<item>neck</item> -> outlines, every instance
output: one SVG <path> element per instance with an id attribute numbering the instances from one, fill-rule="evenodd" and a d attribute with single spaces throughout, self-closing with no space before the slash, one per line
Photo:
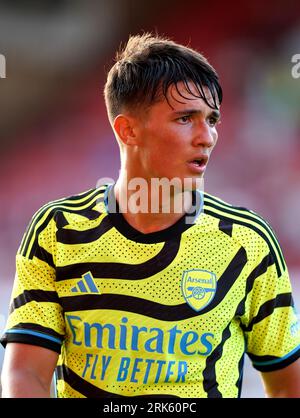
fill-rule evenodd
<path id="1" fill-rule="evenodd" d="M 114 188 L 115 197 L 122 213 L 127 222 L 133 227 L 143 233 L 149 233 L 165 229 L 176 223 L 192 206 L 192 191 L 183 191 L 170 186 L 162 181 L 149 181 L 145 179 L 129 177 L 121 173 Z"/>

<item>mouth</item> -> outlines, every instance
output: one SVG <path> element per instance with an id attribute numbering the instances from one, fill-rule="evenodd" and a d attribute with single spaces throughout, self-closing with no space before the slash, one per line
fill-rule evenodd
<path id="1" fill-rule="evenodd" d="M 205 157 L 198 158 L 188 161 L 188 163 L 189 167 L 193 169 L 193 171 L 195 171 L 201 173 L 205 171 L 207 165 L 208 159 L 208 157 L 207 156 L 203 156 Z"/>

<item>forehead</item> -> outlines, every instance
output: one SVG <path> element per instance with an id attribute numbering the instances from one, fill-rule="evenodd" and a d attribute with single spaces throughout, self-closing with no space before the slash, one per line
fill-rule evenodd
<path id="1" fill-rule="evenodd" d="M 176 109 L 178 106 L 178 104 L 188 104 L 193 101 L 197 101 L 200 105 L 201 101 L 205 106 L 208 106 L 200 95 L 204 95 L 207 101 L 211 107 L 215 108 L 215 104 L 211 92 L 207 86 L 203 86 L 202 89 L 197 87 L 193 82 L 188 82 L 187 85 L 183 82 L 180 82 L 176 84 L 172 84 L 169 88 L 167 92 L 167 98 L 164 98 L 172 108 Z M 217 94 L 214 95 L 216 99 L 218 108 L 220 107 L 217 96 Z"/>

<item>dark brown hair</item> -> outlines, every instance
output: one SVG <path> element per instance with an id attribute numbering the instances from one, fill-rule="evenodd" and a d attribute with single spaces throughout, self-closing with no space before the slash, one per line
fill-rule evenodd
<path id="1" fill-rule="evenodd" d="M 139 105 L 148 106 L 161 99 L 162 95 L 168 100 L 167 93 L 168 89 L 172 84 L 177 88 L 178 82 L 183 82 L 187 92 L 196 97 L 202 98 L 210 108 L 218 108 L 222 101 L 222 91 L 217 73 L 204 56 L 190 48 L 176 43 L 168 39 L 153 35 L 149 33 L 140 35 L 130 36 L 126 46 L 117 53 L 116 62 L 109 71 L 104 91 L 105 100 L 109 118 L 111 123 L 116 116 L 125 110 L 132 110 L 137 109 Z M 214 103 L 209 102 L 204 92 L 203 87 L 207 87 Z M 196 94 L 191 91 L 188 84 L 191 81 L 196 87 Z M 181 93 L 177 90 L 179 94 L 186 99 Z"/>

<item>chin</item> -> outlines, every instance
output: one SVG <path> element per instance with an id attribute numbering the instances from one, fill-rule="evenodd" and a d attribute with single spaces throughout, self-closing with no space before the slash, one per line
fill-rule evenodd
<path id="1" fill-rule="evenodd" d="M 184 178 L 183 182 L 184 190 L 187 191 L 201 190 L 204 191 L 204 177 L 202 176 L 200 177 L 194 177 Z"/>

